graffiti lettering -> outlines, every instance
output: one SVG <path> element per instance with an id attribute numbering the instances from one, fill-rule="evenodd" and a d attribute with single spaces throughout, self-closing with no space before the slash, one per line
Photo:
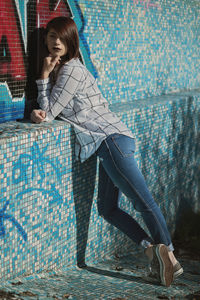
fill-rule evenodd
<path id="1" fill-rule="evenodd" d="M 17 89 L 17 83 L 22 82 L 23 84 L 26 77 L 24 61 L 24 56 L 25 52 L 24 49 L 24 45 L 21 33 L 20 24 L 15 2 L 11 0 L 5 0 L 1 1 L 0 14 L 0 73 L 0 81 L 6 81 L 13 96 L 19 96 L 19 86 Z"/>
<path id="2" fill-rule="evenodd" d="M 37 27 L 45 27 L 49 20 L 55 17 L 60 16 L 72 16 L 70 9 L 66 2 L 67 1 L 55 1 L 43 0 L 41 1 L 37 1 L 37 7 L 36 9 L 37 13 L 36 17 L 37 23 Z"/>
<path id="3" fill-rule="evenodd" d="M 83 33 L 84 25 L 84 19 L 79 6 L 76 0 L 42 0 L 38 1 L 32 0 L 26 0 L 22 1 L 16 0 L 2 0 L 0 10 L 0 82 L 0 86 L 2 86 L 2 95 L 0 95 L 3 98 L 0 107 L 0 122 L 10 120 L 11 115 L 5 116 L 5 107 L 12 105 L 8 109 L 13 109 L 12 103 L 4 103 L 10 101 L 5 98 L 5 90 L 7 90 L 9 95 L 9 99 L 16 98 L 18 103 L 24 103 L 25 86 L 26 84 L 26 98 L 30 110 L 34 108 L 37 91 L 35 80 L 39 73 L 44 53 L 39 48 L 42 44 L 44 31 L 36 30 L 45 27 L 48 21 L 53 18 L 59 16 L 72 16 L 74 19 L 78 27 L 80 39 L 80 49 L 82 61 L 93 74 L 96 79 L 97 75 L 95 67 L 94 67 L 90 58 L 90 51 Z M 20 119 L 22 112 L 22 105 L 20 108 Z M 1 121 L 1 116 L 2 114 L 4 117 Z M 33 33 L 36 33 L 34 37 Z"/>
<path id="4" fill-rule="evenodd" d="M 6 213 L 7 206 L 9 205 L 9 201 L 6 201 L 6 202 L 2 209 L 0 209 L 0 237 L 5 237 L 6 232 L 4 224 L 5 219 L 6 220 L 8 220 L 14 224 L 18 231 L 22 236 L 25 242 L 27 239 L 27 234 L 22 227 L 12 215 Z"/>
<path id="5" fill-rule="evenodd" d="M 52 204 L 59 204 L 63 202 L 63 198 L 62 197 L 59 193 L 55 186 L 55 184 L 50 184 L 50 190 L 49 190 L 42 188 L 29 188 L 17 194 L 16 198 L 17 198 L 23 197 L 23 195 L 34 192 L 39 192 L 43 193 L 49 200 L 48 199 L 48 203 L 51 207 Z"/>
<path id="6" fill-rule="evenodd" d="M 48 145 L 41 152 L 37 143 L 35 141 L 31 149 L 31 154 L 21 154 L 19 157 L 18 161 L 14 164 L 13 168 L 12 177 L 13 183 L 17 184 L 18 183 L 24 181 L 28 184 L 28 177 L 27 173 L 29 168 L 31 168 L 32 174 L 32 180 L 34 180 L 36 173 L 36 169 L 39 174 L 40 177 L 39 184 L 42 184 L 45 177 L 45 167 L 48 163 L 53 168 L 56 174 L 59 181 L 61 180 L 61 174 L 60 169 L 56 167 L 52 161 L 46 157 L 44 155 L 47 149 Z"/>

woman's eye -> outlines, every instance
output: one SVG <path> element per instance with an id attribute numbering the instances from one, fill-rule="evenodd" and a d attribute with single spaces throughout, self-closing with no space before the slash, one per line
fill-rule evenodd
<path id="1" fill-rule="evenodd" d="M 50 39 L 51 38 L 55 38 L 55 35 L 53 34 L 49 34 Z"/>

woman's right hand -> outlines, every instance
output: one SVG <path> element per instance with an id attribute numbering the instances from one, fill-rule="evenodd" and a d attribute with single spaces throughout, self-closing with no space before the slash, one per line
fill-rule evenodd
<path id="1" fill-rule="evenodd" d="M 31 114 L 31 121 L 38 124 L 44 121 L 44 120 L 46 116 L 46 112 L 42 110 L 38 109 L 36 109 L 32 111 Z"/>
<path id="2" fill-rule="evenodd" d="M 56 65 L 58 65 L 60 62 L 60 56 L 54 56 L 48 55 L 50 56 L 45 57 L 44 61 L 41 75 L 41 79 L 45 79 L 48 78 L 50 73 L 52 72 Z"/>

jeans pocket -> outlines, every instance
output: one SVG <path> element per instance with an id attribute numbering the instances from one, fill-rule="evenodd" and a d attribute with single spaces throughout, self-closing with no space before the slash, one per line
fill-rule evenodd
<path id="1" fill-rule="evenodd" d="M 135 140 L 132 138 L 128 136 L 122 135 L 118 135 L 120 136 L 116 136 L 112 137 L 112 140 L 114 144 L 120 153 L 123 157 L 129 157 L 133 155 L 135 151 Z"/>

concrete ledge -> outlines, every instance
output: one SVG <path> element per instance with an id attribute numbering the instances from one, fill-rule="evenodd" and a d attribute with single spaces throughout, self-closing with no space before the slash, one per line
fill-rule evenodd
<path id="1" fill-rule="evenodd" d="M 11 279 L 17 276 L 30 274 L 48 269 L 57 269 L 63 266 L 75 265 L 77 261 L 82 262 L 96 262 L 105 255 L 109 255 L 115 250 L 125 251 L 130 247 L 137 248 L 130 240 L 103 220 L 97 213 L 96 200 L 98 177 L 98 165 L 95 155 L 82 164 L 74 161 L 74 135 L 69 125 L 61 121 L 57 120 L 52 122 L 38 125 L 24 122 L 9 122 L 0 125 L 0 184 L 1 188 L 0 211 L 0 237 L 1 279 Z M 141 101 L 110 106 L 132 130 L 137 138 L 137 149 L 135 155 L 139 165 L 156 200 L 159 204 L 166 218 L 172 234 L 174 230 L 176 218 L 182 207 L 189 205 L 195 211 L 200 210 L 198 185 L 200 173 L 199 126 L 199 112 L 200 90 L 187 92 L 159 97 L 154 97 Z M 139 214 L 133 210 L 131 205 L 123 196 L 120 205 L 143 224 Z"/>

